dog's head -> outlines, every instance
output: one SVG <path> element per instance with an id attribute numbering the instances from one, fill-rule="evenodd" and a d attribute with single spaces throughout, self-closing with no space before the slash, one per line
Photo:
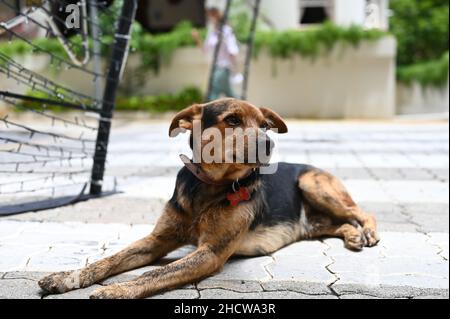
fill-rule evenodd
<path id="1" fill-rule="evenodd" d="M 234 179 L 239 178 L 246 174 L 249 170 L 269 163 L 274 145 L 267 133 L 270 130 L 280 134 L 287 133 L 288 129 L 285 123 L 278 114 L 266 108 L 259 108 L 247 102 L 234 99 L 222 99 L 205 104 L 197 104 L 187 108 L 176 115 L 170 127 L 170 136 L 174 137 L 183 132 L 191 131 L 190 143 L 194 153 L 194 159 L 204 170 L 217 179 Z"/>

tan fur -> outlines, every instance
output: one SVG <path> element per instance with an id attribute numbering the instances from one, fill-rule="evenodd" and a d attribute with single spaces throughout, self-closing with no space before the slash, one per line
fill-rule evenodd
<path id="1" fill-rule="evenodd" d="M 370 247 L 376 245 L 379 241 L 375 217 L 362 211 L 356 204 L 340 181 L 329 173 L 317 169 L 317 170 L 307 173 L 300 177 L 299 182 L 299 186 L 312 211 L 316 210 L 318 212 L 327 214 L 334 219 L 340 221 L 342 225 L 348 223 L 353 224 L 358 224 L 362 226 L 362 231 L 361 236 L 364 237 L 357 249 L 361 249 L 366 245 Z M 328 225 L 329 229 L 323 227 L 317 230 L 316 236 L 330 235 L 342 237 L 348 243 L 348 238 L 353 236 L 348 236 L 348 231 L 336 231 L 336 225 Z"/>
<path id="2" fill-rule="evenodd" d="M 300 239 L 302 233 L 301 224 L 299 223 L 294 225 L 290 224 L 279 225 L 271 227 L 258 226 L 255 230 L 247 233 L 242 241 L 235 254 L 239 256 L 258 256 L 270 254 Z"/>

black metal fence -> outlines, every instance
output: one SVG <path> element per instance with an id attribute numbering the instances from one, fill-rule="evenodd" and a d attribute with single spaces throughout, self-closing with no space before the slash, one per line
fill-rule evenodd
<path id="1" fill-rule="evenodd" d="M 67 28 L 66 6 L 77 2 L 55 0 L 27 1 L 28 6 L 23 7 L 12 5 L 13 1 L 0 0 L 0 10 L 10 10 L 14 15 L 6 21 L 0 21 L 0 36 L 14 48 L 19 47 L 25 54 L 17 54 L 17 50 L 0 50 L 0 215 L 8 215 L 28 211 L 34 211 L 61 206 L 102 194 L 105 164 L 112 118 L 117 90 L 129 48 L 131 29 L 137 7 L 137 0 L 116 1 L 111 7 L 111 1 L 78 0 L 79 25 L 75 28 Z M 50 78 L 56 78 L 51 73 L 64 74 L 75 81 L 90 81 L 97 92 L 80 92 L 72 87 L 70 81 L 63 84 Z M 106 68 L 102 63 L 105 52 L 110 52 Z M 59 41 L 47 41 L 41 39 L 56 39 Z M 114 25 L 108 25 L 107 21 L 114 21 Z M 50 45 L 57 45 L 56 50 Z M 107 22 L 101 20 L 102 15 Z"/>

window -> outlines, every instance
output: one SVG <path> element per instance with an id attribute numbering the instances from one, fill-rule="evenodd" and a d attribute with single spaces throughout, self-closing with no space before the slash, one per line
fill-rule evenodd
<path id="1" fill-rule="evenodd" d="M 331 19 L 333 14 L 333 0 L 300 0 L 300 25 L 304 25 L 319 24 Z"/>

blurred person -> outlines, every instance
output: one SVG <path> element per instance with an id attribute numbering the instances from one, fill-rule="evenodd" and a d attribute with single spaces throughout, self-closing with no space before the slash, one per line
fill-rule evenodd
<path id="1" fill-rule="evenodd" d="M 223 96 L 235 98 L 236 96 L 233 89 L 233 79 L 239 79 L 240 75 L 236 73 L 237 65 L 237 59 L 239 52 L 238 42 L 231 26 L 226 23 L 223 27 L 222 43 L 220 47 L 217 63 L 217 67 L 213 76 L 212 90 L 208 98 L 209 101 L 215 100 Z M 208 22 L 208 33 L 205 41 L 203 42 L 197 29 L 192 32 L 192 36 L 198 45 L 205 53 L 210 54 L 214 53 L 216 46 L 219 42 L 221 22 L 223 17 L 221 12 L 217 7 L 212 7 L 207 9 L 206 13 Z"/>

